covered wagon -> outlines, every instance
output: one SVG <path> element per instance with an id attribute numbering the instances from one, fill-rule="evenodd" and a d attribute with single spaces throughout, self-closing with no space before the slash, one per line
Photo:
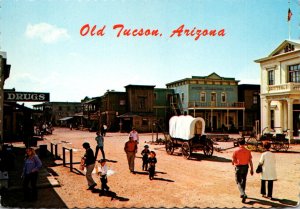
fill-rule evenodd
<path id="1" fill-rule="evenodd" d="M 199 117 L 195 118 L 189 115 L 184 115 L 180 116 L 174 116 L 170 118 L 169 123 L 169 135 L 166 141 L 165 147 L 168 154 L 173 154 L 174 150 L 181 147 L 182 154 L 185 158 L 189 159 L 192 153 L 193 152 L 203 150 L 205 156 L 212 156 L 213 152 L 213 141 L 204 134 L 205 128 L 205 123 L 204 119 Z"/>

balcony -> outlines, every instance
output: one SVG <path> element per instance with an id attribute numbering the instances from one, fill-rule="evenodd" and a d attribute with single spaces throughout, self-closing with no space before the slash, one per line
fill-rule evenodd
<path id="1" fill-rule="evenodd" d="M 300 83 L 285 83 L 287 84 L 276 85 L 272 85 L 267 87 L 267 91 L 270 93 L 286 93 L 290 92 L 299 91 L 300 94 Z"/>
<path id="2" fill-rule="evenodd" d="M 208 102 L 193 101 L 188 103 L 188 108 L 203 109 L 237 109 L 244 109 L 245 107 L 245 106 L 244 102 L 238 102 L 226 103 Z"/>

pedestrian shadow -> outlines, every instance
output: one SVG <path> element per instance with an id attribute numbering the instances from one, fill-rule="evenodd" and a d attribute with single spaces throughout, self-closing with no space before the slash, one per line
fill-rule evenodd
<path id="1" fill-rule="evenodd" d="M 99 197 L 110 197 L 112 202 L 112 200 L 126 201 L 129 201 L 129 198 L 118 196 L 116 192 L 110 191 L 106 191 L 102 194 L 100 195 L 101 190 L 99 189 L 94 189 L 93 188 L 92 193 L 96 193 L 99 194 Z"/>
<path id="2" fill-rule="evenodd" d="M 174 182 L 176 181 L 168 179 L 162 178 L 160 178 L 154 177 L 153 180 L 156 180 L 170 182 Z"/>
<path id="3" fill-rule="evenodd" d="M 149 175 L 150 174 L 146 171 L 141 172 L 143 171 L 134 171 L 135 174 L 145 175 Z"/>
<path id="4" fill-rule="evenodd" d="M 117 163 L 119 161 L 114 160 L 106 159 L 106 162 Z"/>
<path id="5" fill-rule="evenodd" d="M 233 162 L 231 161 L 233 160 L 222 157 L 216 156 L 205 156 L 204 154 L 198 153 L 193 153 L 190 158 L 190 160 L 194 160 L 198 161 L 202 160 L 209 161 L 220 162 L 224 162 L 228 163 Z"/>
<path id="6" fill-rule="evenodd" d="M 269 206 L 276 208 L 281 208 L 291 206 L 296 206 L 297 204 L 297 202 L 295 201 L 284 199 L 278 199 L 274 198 L 273 201 L 267 200 L 262 199 L 252 198 L 248 197 L 248 199 L 246 199 L 251 201 L 247 201 L 244 203 L 250 205 L 259 204 Z M 274 201 L 278 201 L 280 203 L 274 202 Z"/>

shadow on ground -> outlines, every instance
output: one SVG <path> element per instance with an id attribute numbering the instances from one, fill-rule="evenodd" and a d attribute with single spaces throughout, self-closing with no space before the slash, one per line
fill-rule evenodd
<path id="1" fill-rule="evenodd" d="M 291 200 L 283 199 L 278 199 L 274 198 L 274 200 L 262 199 L 252 198 L 248 198 L 246 202 L 244 203 L 247 205 L 251 205 L 258 204 L 266 206 L 268 206 L 276 208 L 281 208 L 285 207 L 296 206 L 297 204 L 297 202 Z"/>
<path id="2" fill-rule="evenodd" d="M 129 201 L 129 198 L 122 197 L 118 196 L 115 192 L 111 191 L 105 191 L 102 195 L 100 192 L 102 191 L 99 189 L 95 189 L 91 191 L 93 192 L 91 193 L 99 193 L 99 198 L 104 197 L 110 197 L 112 201 L 113 200 L 125 201 Z"/>
<path id="3" fill-rule="evenodd" d="M 9 168 L 4 168 L 8 170 L 9 178 L 9 185 L 8 189 L 2 189 L 1 193 L 1 206 L 7 208 L 68 208 L 64 202 L 55 191 L 52 184 L 50 182 L 48 177 L 50 176 L 53 178 L 58 175 L 48 166 L 54 165 L 54 160 L 48 151 L 42 155 L 40 155 L 41 161 L 42 159 L 43 166 L 39 173 L 38 184 L 38 201 L 24 201 L 22 187 L 22 182 L 21 175 L 23 166 L 23 162 L 25 154 L 25 147 L 12 147 L 11 151 L 10 149 L 11 155 L 10 164 Z M 39 149 L 37 149 L 37 154 L 41 154 Z"/>

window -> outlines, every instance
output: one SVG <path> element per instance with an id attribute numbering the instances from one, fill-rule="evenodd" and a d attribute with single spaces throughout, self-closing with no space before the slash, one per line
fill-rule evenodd
<path id="1" fill-rule="evenodd" d="M 205 92 L 201 92 L 200 95 L 200 102 L 206 102 L 206 93 Z"/>
<path id="2" fill-rule="evenodd" d="M 258 94 L 256 91 L 253 95 L 253 104 L 258 104 Z"/>
<path id="3" fill-rule="evenodd" d="M 123 106 L 127 103 L 126 102 L 125 100 L 120 100 L 119 104 L 121 105 L 119 106 Z"/>
<path id="4" fill-rule="evenodd" d="M 184 93 L 181 94 L 182 102 L 184 102 Z"/>
<path id="5" fill-rule="evenodd" d="M 60 106 L 58 107 L 59 111 L 62 111 L 62 106 Z"/>
<path id="6" fill-rule="evenodd" d="M 300 83 L 300 64 L 296 64 L 298 65 L 294 65 L 288 66 L 289 74 L 289 82 L 291 82 Z"/>
<path id="7" fill-rule="evenodd" d="M 154 93 L 154 100 L 157 100 L 157 95 L 158 94 Z"/>
<path id="8" fill-rule="evenodd" d="M 275 77 L 274 72 L 274 70 L 269 70 L 268 73 L 268 85 L 274 85 L 275 81 L 274 83 L 275 78 L 273 77 Z"/>
<path id="9" fill-rule="evenodd" d="M 145 108 L 145 104 L 146 98 L 144 97 L 138 97 L 139 107 L 140 109 L 144 109 Z"/>
<path id="10" fill-rule="evenodd" d="M 144 126 L 148 125 L 148 119 L 144 118 L 142 120 L 142 125 Z"/>
<path id="11" fill-rule="evenodd" d="M 226 93 L 222 92 L 224 93 L 221 93 L 221 102 L 224 103 L 226 102 Z"/>
<path id="12" fill-rule="evenodd" d="M 216 102 L 216 93 L 211 93 L 211 102 Z"/>

